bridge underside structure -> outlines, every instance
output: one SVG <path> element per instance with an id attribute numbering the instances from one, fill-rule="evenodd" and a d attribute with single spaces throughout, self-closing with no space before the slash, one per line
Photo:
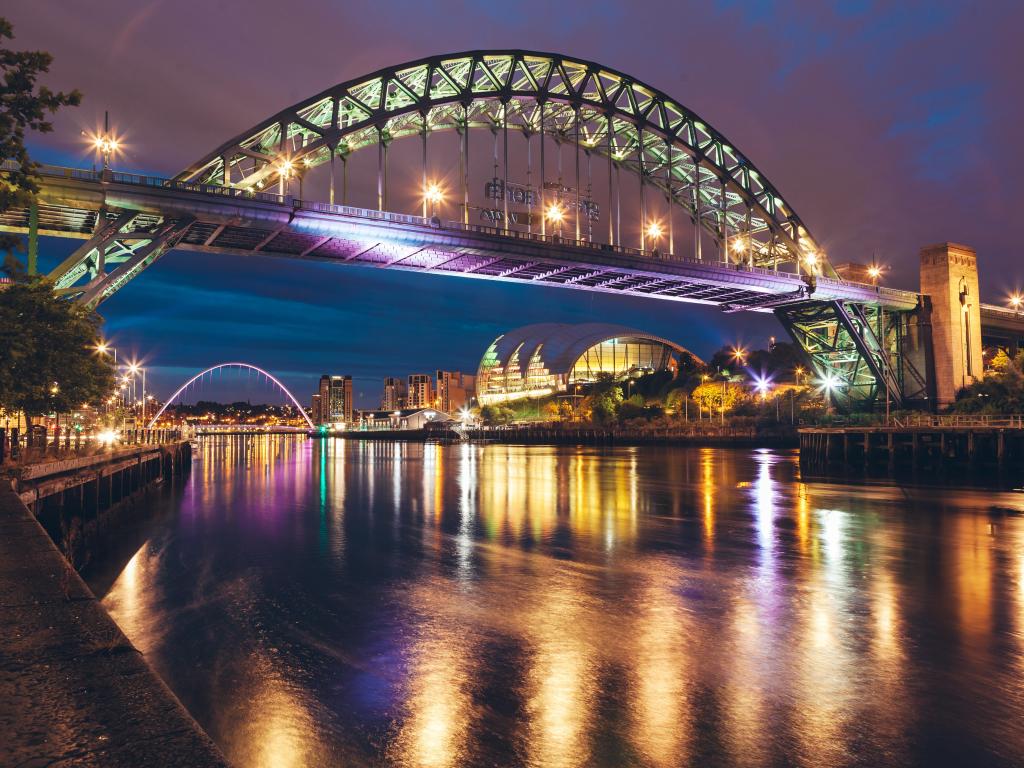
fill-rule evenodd
<path id="1" fill-rule="evenodd" d="M 705 121 L 655 89 L 599 65 L 547 54 L 508 51 L 470 53 L 413 62 L 339 85 L 282 112 L 228 142 L 173 179 L 48 167 L 41 168 L 41 191 L 33 208 L 0 213 L 0 230 L 81 239 L 84 243 L 49 275 L 59 293 L 95 307 L 171 249 L 298 258 L 715 305 L 727 311 L 773 312 L 803 349 L 819 378 L 833 383 L 833 394 L 840 407 L 855 408 L 885 397 L 896 405 L 921 396 L 925 382 L 904 354 L 910 320 L 919 305 L 918 294 L 840 280 L 791 207 L 753 165 Z M 461 221 L 442 221 L 436 216 L 387 211 L 387 148 L 396 138 L 417 137 L 422 141 L 425 188 L 428 134 L 450 129 L 460 134 Z M 622 226 L 608 214 L 607 242 L 596 241 L 587 221 L 592 178 L 581 179 L 581 150 L 589 172 L 591 154 L 607 161 L 608 203 L 618 205 L 620 170 L 639 176 L 641 221 L 648 221 L 655 202 L 669 209 L 667 250 L 641 238 L 639 249 L 622 246 Z M 470 223 L 468 130 L 485 128 L 494 138 L 497 227 Z M 378 209 L 335 205 L 335 160 L 345 164 L 353 152 L 373 147 L 378 157 Z M 523 185 L 527 210 L 517 224 L 508 161 L 508 131 L 540 143 L 540 183 Z M 305 200 L 289 195 L 293 179 L 320 164 L 330 167 L 330 203 Z M 548 181 L 543 148 L 552 141 L 575 151 L 573 188 Z M 680 248 L 672 230 L 673 209 L 692 223 L 692 246 Z M 545 211 L 561 205 L 558 228 L 532 210 Z M 505 157 L 500 177 L 497 168 L 499 134 Z M 571 236 L 562 236 L 562 214 Z"/>

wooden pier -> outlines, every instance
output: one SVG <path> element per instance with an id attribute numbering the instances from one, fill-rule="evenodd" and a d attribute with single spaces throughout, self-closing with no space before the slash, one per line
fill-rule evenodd
<path id="1" fill-rule="evenodd" d="M 1024 417 L 944 416 L 921 416 L 907 420 L 893 420 L 889 425 L 869 426 L 839 426 L 804 428 L 799 430 L 800 460 L 802 468 L 813 473 L 832 473 L 838 469 L 848 472 L 877 473 L 880 469 L 890 473 L 909 470 L 947 470 L 968 472 L 977 469 L 994 469 L 999 473 L 1024 466 Z"/>

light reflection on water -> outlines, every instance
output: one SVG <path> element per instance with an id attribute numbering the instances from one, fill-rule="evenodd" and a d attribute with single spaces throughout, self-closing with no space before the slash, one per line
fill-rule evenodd
<path id="1" fill-rule="evenodd" d="M 169 511 L 102 598 L 117 621 L 237 766 L 397 765 L 401 766 L 954 765 L 1020 765 L 1024 746 L 1018 715 L 1024 699 L 1024 518 L 990 511 L 1022 506 L 1014 494 L 803 483 L 792 454 L 768 451 L 441 445 L 223 437 L 206 442 L 188 480 L 159 501 Z"/>

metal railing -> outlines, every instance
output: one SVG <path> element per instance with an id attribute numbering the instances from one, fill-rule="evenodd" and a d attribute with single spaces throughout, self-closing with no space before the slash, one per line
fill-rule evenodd
<path id="1" fill-rule="evenodd" d="M 21 432 L 17 429 L 0 428 L 0 464 L 22 464 L 37 463 L 98 454 L 122 447 L 140 445 L 157 445 L 183 440 L 182 431 L 171 429 L 133 429 L 121 431 L 114 436 L 95 432 L 81 432 L 74 430 L 48 431 L 44 429 L 35 429 L 30 432 Z"/>
<path id="2" fill-rule="evenodd" d="M 913 414 L 891 418 L 892 425 L 898 428 L 924 427 L 947 428 L 995 428 L 1024 429 L 1024 415 L 1017 414 L 1003 415 L 961 414 L 936 415 L 932 414 Z"/>
<path id="3" fill-rule="evenodd" d="M 217 197 L 255 201 L 287 206 L 293 209 L 379 221 L 488 235 L 621 255 L 633 258 L 649 259 L 702 268 L 712 267 L 738 273 L 788 279 L 801 277 L 799 267 L 793 271 L 723 261 L 687 258 L 655 249 L 641 249 L 577 239 L 554 234 L 541 234 L 448 220 L 443 223 L 435 217 L 427 217 L 298 199 L 291 196 L 233 186 L 200 183 L 108 170 L 97 171 L 42 164 L 38 168 L 38 173 L 43 176 L 98 182 L 110 182 L 156 189 L 165 189 L 203 194 Z M 899 301 L 908 301 L 917 294 L 909 291 L 847 281 L 841 278 L 816 275 L 819 287 L 833 287 L 852 286 L 867 289 L 879 296 Z M 8 159 L 0 166 L 0 170 L 15 170 L 20 166 Z"/>

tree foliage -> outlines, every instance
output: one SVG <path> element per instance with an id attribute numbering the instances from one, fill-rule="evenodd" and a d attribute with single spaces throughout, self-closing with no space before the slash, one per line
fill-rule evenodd
<path id="1" fill-rule="evenodd" d="M 110 394 L 114 387 L 115 375 L 111 359 L 94 351 L 100 340 L 100 318 L 95 312 L 54 295 L 52 284 L 45 280 L 36 280 L 10 285 L 0 295 L 0 408 L 12 412 L 23 411 L 28 416 L 71 411 L 85 403 L 98 403 Z"/>
<path id="2" fill-rule="evenodd" d="M 0 117 L 0 158 L 13 162 L 15 168 L 0 175 L 0 212 L 13 207 L 27 207 L 38 190 L 37 165 L 31 161 L 25 146 L 25 131 L 44 133 L 52 131 L 53 127 L 48 117 L 62 107 L 79 105 L 81 94 L 76 90 L 69 93 L 55 92 L 37 82 L 40 75 L 47 73 L 52 62 L 51 54 L 40 51 L 12 51 L 6 41 L 13 40 L 13 28 L 9 21 L 0 16 Z M 10 257 L 11 251 L 19 248 L 20 240 L 17 236 L 0 234 L 0 250 Z M 20 271 L 9 260 L 4 270 L 16 274 Z"/>
<path id="3" fill-rule="evenodd" d="M 1024 351 L 1011 360 L 1004 352 L 1005 361 L 999 360 L 1000 367 L 995 367 L 983 378 L 958 392 L 956 401 L 950 410 L 958 413 L 1001 414 L 1018 414 L 1024 412 Z"/>

